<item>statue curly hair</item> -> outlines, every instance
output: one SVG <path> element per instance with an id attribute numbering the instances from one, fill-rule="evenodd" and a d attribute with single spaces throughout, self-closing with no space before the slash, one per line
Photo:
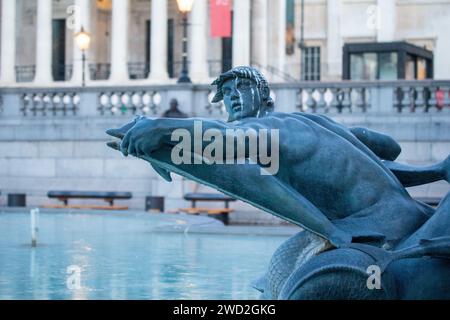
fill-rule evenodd
<path id="1" fill-rule="evenodd" d="M 257 85 L 258 90 L 262 99 L 263 103 L 260 107 L 257 117 L 261 117 L 266 115 L 274 110 L 274 102 L 270 95 L 270 89 L 268 83 L 266 79 L 257 69 L 247 66 L 238 66 L 222 74 L 216 79 L 211 84 L 217 86 L 217 92 L 213 98 L 211 102 L 215 103 L 219 102 L 223 100 L 223 96 L 222 87 L 225 82 L 230 79 L 239 78 L 237 77 L 250 79 L 255 81 Z"/>

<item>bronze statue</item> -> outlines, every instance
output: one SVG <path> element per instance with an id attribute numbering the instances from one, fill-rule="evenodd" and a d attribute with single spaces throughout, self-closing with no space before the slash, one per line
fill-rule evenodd
<path id="1" fill-rule="evenodd" d="M 389 286 L 380 291 L 363 291 L 366 282 L 344 288 L 341 295 L 323 289 L 322 281 L 340 283 L 349 279 L 361 279 L 361 263 L 370 262 L 383 264 L 381 272 L 390 273 L 388 266 L 395 266 L 395 262 L 421 260 L 423 255 L 446 256 L 449 248 L 450 224 L 447 217 L 450 213 L 450 201 L 446 201 L 436 210 L 411 198 L 404 187 L 450 178 L 450 157 L 440 164 L 424 168 L 416 168 L 394 162 L 401 150 L 395 140 L 385 135 L 363 128 L 347 128 L 324 116 L 304 113 L 279 113 L 274 111 L 269 87 L 264 77 L 255 69 L 248 67 L 237 67 L 221 75 L 213 84 L 217 86 L 217 93 L 212 102 L 223 100 L 229 115 L 228 122 L 205 119 L 149 119 L 141 117 L 119 129 L 111 129 L 106 132 L 122 141 L 107 144 L 126 155 L 133 155 L 150 162 L 157 172 L 169 181 L 171 171 L 207 185 L 306 229 L 278 249 L 272 260 L 268 275 L 256 285 L 266 297 L 287 299 L 300 298 L 346 298 L 403 298 Z M 261 146 L 269 147 L 266 153 L 279 156 L 279 169 L 268 174 L 262 174 L 269 164 L 260 158 Z M 254 141 L 258 148 L 254 149 L 236 136 L 232 137 L 233 151 L 229 152 L 229 140 L 218 143 L 231 132 L 250 132 L 246 138 Z M 176 131 L 194 137 L 194 147 L 188 152 L 184 149 L 179 159 L 174 162 L 174 152 L 183 143 L 190 146 L 192 140 L 179 142 L 182 134 L 172 135 Z M 319 272 L 323 266 L 329 266 L 326 274 L 329 278 L 304 278 L 309 273 Z M 348 279 L 339 272 L 339 261 L 351 271 Z M 267 143 L 269 138 L 260 132 L 268 133 L 271 137 L 279 135 L 278 145 Z M 273 277 L 274 270 L 283 270 L 284 278 Z M 441 266 L 435 269 L 435 277 L 441 279 Z M 432 258 L 449 267 L 448 261 L 442 258 Z M 210 150 L 212 162 L 204 157 L 206 150 Z M 392 279 L 404 279 L 392 270 Z M 201 128 L 200 137 L 210 137 L 199 141 L 198 122 Z M 440 295 L 450 297 L 449 289 Z M 427 236 L 413 236 L 424 231 Z M 236 152 L 241 145 L 244 154 Z M 412 283 L 410 278 L 405 278 L 405 283 Z M 450 283 L 445 283 L 446 289 L 450 288 Z M 439 291 L 432 287 L 433 294 Z M 211 139 L 216 143 L 213 149 Z"/>

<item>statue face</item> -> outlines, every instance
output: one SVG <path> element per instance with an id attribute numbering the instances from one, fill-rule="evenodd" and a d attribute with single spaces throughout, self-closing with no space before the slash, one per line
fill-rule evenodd
<path id="1" fill-rule="evenodd" d="M 237 77 L 237 78 L 227 80 L 222 86 L 223 98 L 224 103 L 229 116 L 228 121 L 233 121 L 248 117 L 256 117 L 262 103 L 262 99 L 259 93 L 256 82 L 254 80 L 246 78 L 241 78 Z"/>

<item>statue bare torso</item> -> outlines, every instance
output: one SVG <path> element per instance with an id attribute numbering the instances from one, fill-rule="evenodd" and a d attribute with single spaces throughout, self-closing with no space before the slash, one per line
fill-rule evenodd
<path id="1" fill-rule="evenodd" d="M 409 196 L 403 187 L 393 174 L 389 172 L 372 152 L 356 139 L 349 141 L 353 136 L 343 136 L 337 130 L 333 131 L 312 120 L 305 114 L 293 114 L 273 113 L 265 119 L 260 119 L 256 121 L 280 130 L 280 171 L 277 176 L 291 186 L 335 223 L 345 230 L 357 237 L 374 236 L 376 232 L 385 235 L 388 241 L 398 241 L 405 235 L 417 229 L 428 217 L 415 203 Z M 257 119 L 242 119 L 240 124 L 245 126 L 249 125 Z M 387 224 L 383 220 L 390 217 L 393 223 Z M 359 224 L 358 231 L 352 230 L 355 224 Z M 401 222 L 402 227 L 396 226 L 395 221 Z M 340 125 L 340 130 L 348 130 Z"/>

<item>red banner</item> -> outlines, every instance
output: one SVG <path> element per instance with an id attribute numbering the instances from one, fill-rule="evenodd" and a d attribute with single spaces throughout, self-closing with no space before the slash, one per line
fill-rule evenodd
<path id="1" fill-rule="evenodd" d="M 211 37 L 231 37 L 231 0 L 210 0 L 210 19 Z"/>

